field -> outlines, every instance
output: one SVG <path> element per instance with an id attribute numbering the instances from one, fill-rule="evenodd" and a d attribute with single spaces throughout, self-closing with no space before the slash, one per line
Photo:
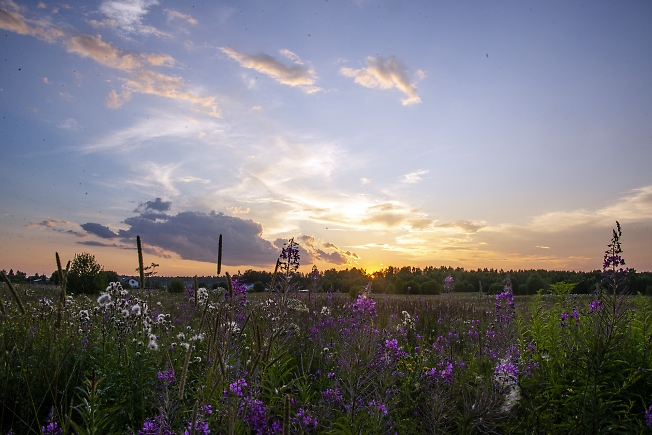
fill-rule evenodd
<path id="1" fill-rule="evenodd" d="M 386 434 L 565 433 L 652 433 L 652 305 L 649 297 L 626 295 L 626 271 L 619 267 L 618 253 L 605 259 L 603 286 L 592 295 L 542 295 L 514 298 L 508 275 L 501 293 L 493 295 L 447 293 L 437 296 L 387 296 L 364 291 L 355 297 L 339 293 L 298 293 L 292 290 L 292 267 L 282 268 L 273 292 L 250 295 L 236 277 L 229 280 L 229 290 L 188 289 L 175 295 L 164 291 L 126 290 L 113 283 L 101 296 L 64 295 L 59 289 L 3 288 L 0 292 L 4 301 L 0 334 L 0 433 L 87 434 Z"/>

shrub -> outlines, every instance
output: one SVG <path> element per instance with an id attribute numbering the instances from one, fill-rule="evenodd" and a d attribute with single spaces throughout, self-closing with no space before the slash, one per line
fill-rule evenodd
<path id="1" fill-rule="evenodd" d="M 168 283 L 168 291 L 172 293 L 183 293 L 185 290 L 185 283 L 181 280 L 177 278 L 175 278 Z"/>

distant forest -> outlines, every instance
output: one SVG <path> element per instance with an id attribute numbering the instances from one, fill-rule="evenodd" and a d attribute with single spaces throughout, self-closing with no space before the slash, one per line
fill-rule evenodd
<path id="1" fill-rule="evenodd" d="M 466 270 L 462 268 L 438 267 L 427 267 L 423 269 L 414 267 L 390 267 L 368 275 L 365 270 L 356 268 L 341 270 L 332 269 L 320 272 L 316 290 L 321 291 L 332 291 L 349 292 L 352 287 L 356 290 L 372 281 L 372 292 L 394 294 L 439 294 L 443 291 L 444 279 L 450 274 L 454 280 L 454 292 L 480 292 L 491 294 L 499 293 L 504 285 L 504 280 L 509 272 L 514 295 L 528 295 L 535 294 L 541 290 L 545 292 L 553 285 L 561 282 L 574 285 L 571 293 L 582 294 L 592 293 L 601 279 L 601 271 L 597 270 L 589 272 L 534 270 L 512 270 L 508 271 L 491 269 Z M 628 275 L 628 291 L 632 294 L 652 295 L 652 272 L 637 272 L 630 268 Z M 271 282 L 272 272 L 245 270 L 240 277 L 241 281 L 250 284 L 261 283 L 266 286 Z M 312 284 L 310 273 L 298 274 L 298 288 L 311 289 Z"/>
<path id="2" fill-rule="evenodd" d="M 532 295 L 540 291 L 547 292 L 551 286 L 560 283 L 573 284 L 572 293 L 579 294 L 591 294 L 601 279 L 601 271 L 597 270 L 589 272 L 534 270 L 506 270 L 486 269 L 468 270 L 443 266 L 438 268 L 391 267 L 369 274 L 363 269 L 354 268 L 342 270 L 331 269 L 319 272 L 319 279 L 313 281 L 310 273 L 297 273 L 295 289 L 308 289 L 321 292 L 355 292 L 372 281 L 372 292 L 391 294 L 439 294 L 443 292 L 444 279 L 449 275 L 454 279 L 454 292 L 482 292 L 486 294 L 495 294 L 501 291 L 506 277 L 509 272 L 514 295 Z M 638 272 L 629 268 L 628 279 L 628 291 L 632 294 L 652 295 L 652 272 Z M 251 291 L 261 291 L 271 283 L 273 273 L 249 269 L 237 276 L 238 281 L 255 286 Z M 46 275 L 27 276 L 24 272 L 9 270 L 8 277 L 16 283 L 41 283 L 58 284 L 58 276 L 54 271 L 49 279 Z M 200 287 L 225 287 L 225 277 L 198 277 Z M 147 287 L 158 288 L 165 288 L 172 277 L 152 276 L 146 283 Z M 120 280 L 118 273 L 111 271 L 102 271 L 106 283 Z M 188 286 L 192 285 L 193 277 L 180 277 Z"/>

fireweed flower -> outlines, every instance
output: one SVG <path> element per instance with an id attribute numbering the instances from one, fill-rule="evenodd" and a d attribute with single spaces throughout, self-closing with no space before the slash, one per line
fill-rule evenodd
<path id="1" fill-rule="evenodd" d="M 602 311 L 603 307 L 603 303 L 600 301 L 593 301 L 589 303 L 589 309 L 588 313 L 592 315 L 595 311 L 596 312 Z"/>
<path id="2" fill-rule="evenodd" d="M 377 316 L 377 312 L 375 307 L 376 303 L 372 298 L 369 298 L 366 294 L 362 294 L 358 296 L 358 297 L 352 308 L 354 313 L 359 313 L 364 316 L 373 317 Z"/>
<path id="3" fill-rule="evenodd" d="M 494 371 L 494 380 L 498 386 L 505 394 L 505 401 L 501 409 L 502 412 L 508 412 L 517 404 L 520 399 L 520 388 L 518 384 L 518 379 L 519 371 L 517 366 L 511 363 L 510 358 L 505 358 L 497 365 Z"/>
<path id="4" fill-rule="evenodd" d="M 652 404 L 645 412 L 645 423 L 648 427 L 652 427 Z"/>
<path id="5" fill-rule="evenodd" d="M 230 383 L 229 389 L 234 396 L 238 397 L 242 397 L 243 395 L 242 388 L 247 386 L 246 379 L 242 378 L 231 384 Z"/>
<path id="6" fill-rule="evenodd" d="M 444 292 L 447 293 L 451 293 L 454 289 L 455 281 L 454 283 L 454 278 L 450 275 L 449 275 L 445 278 L 444 283 Z"/>
<path id="7" fill-rule="evenodd" d="M 41 427 L 41 432 L 42 430 L 43 435 L 62 435 L 63 431 L 56 420 L 56 417 L 54 413 L 54 408 L 52 408 L 47 419 L 45 420 L 46 425 Z"/>
<path id="8" fill-rule="evenodd" d="M 299 408 L 298 412 L 292 420 L 297 423 L 303 427 L 307 428 L 311 426 L 316 428 L 318 423 L 316 418 L 311 416 L 303 408 Z"/>

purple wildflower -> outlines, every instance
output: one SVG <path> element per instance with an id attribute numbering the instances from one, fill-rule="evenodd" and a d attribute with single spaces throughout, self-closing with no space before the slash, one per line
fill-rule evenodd
<path id="1" fill-rule="evenodd" d="M 353 313 L 359 313 L 364 316 L 374 317 L 378 315 L 375 307 L 376 303 L 372 298 L 370 298 L 365 294 L 360 294 L 353 306 Z"/>
<path id="2" fill-rule="evenodd" d="M 454 279 L 451 275 L 449 275 L 445 278 L 444 287 L 444 292 L 447 293 L 451 293 L 454 289 L 455 284 Z"/>
<path id="3" fill-rule="evenodd" d="M 652 404 L 645 412 L 645 423 L 648 427 L 652 427 Z"/>
<path id="4" fill-rule="evenodd" d="M 242 388 L 247 386 L 247 384 L 244 378 L 242 378 L 231 384 L 230 383 L 229 390 L 237 397 L 242 397 L 243 395 Z"/>
<path id="5" fill-rule="evenodd" d="M 591 313 L 602 311 L 603 307 L 603 303 L 601 301 L 597 301 L 597 300 L 589 303 L 589 314 L 593 314 Z"/>

